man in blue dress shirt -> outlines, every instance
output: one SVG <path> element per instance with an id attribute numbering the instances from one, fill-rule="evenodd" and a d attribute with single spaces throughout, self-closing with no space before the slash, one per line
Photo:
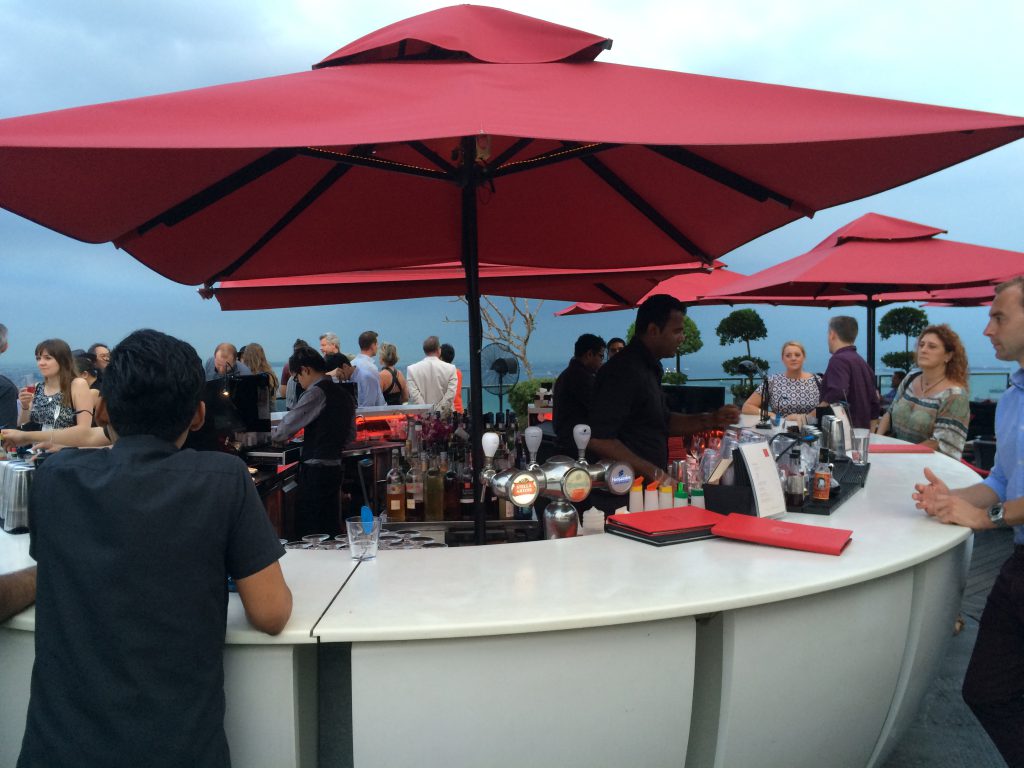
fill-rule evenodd
<path id="1" fill-rule="evenodd" d="M 924 470 L 928 483 L 917 484 L 914 496 L 917 506 L 944 523 L 960 525 L 977 530 L 1014 526 L 1014 553 L 1003 566 L 990 594 L 980 621 L 978 637 L 964 681 L 963 697 L 1010 766 L 1024 766 L 1024 277 L 1019 276 L 997 286 L 985 333 L 992 343 L 997 359 L 1017 362 L 1021 367 L 1011 376 L 1011 387 L 1001 396 L 996 413 L 997 450 L 994 468 L 984 482 L 952 491 L 929 469 Z"/>

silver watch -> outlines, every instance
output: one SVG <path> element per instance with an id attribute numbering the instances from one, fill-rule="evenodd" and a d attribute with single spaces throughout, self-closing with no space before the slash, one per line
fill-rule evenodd
<path id="1" fill-rule="evenodd" d="M 1008 526 L 1004 518 L 1004 505 L 1001 503 L 997 503 L 988 509 L 988 516 L 990 521 L 997 527 L 1004 528 Z"/>

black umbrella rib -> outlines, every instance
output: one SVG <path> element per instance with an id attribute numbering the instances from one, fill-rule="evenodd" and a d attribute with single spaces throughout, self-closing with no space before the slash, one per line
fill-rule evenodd
<path id="1" fill-rule="evenodd" d="M 602 282 L 598 282 L 594 285 L 614 300 L 615 303 L 625 306 L 629 306 L 631 303 L 620 294 L 612 289 L 606 284 Z"/>
<path id="2" fill-rule="evenodd" d="M 591 156 L 580 157 L 582 162 L 675 243 L 692 255 L 709 265 L 714 262 L 714 258 L 702 250 L 681 232 L 651 204 L 598 158 Z"/>
<path id="3" fill-rule="evenodd" d="M 190 197 L 139 226 L 136 231 L 140 237 L 160 224 L 171 227 L 214 204 L 295 157 L 296 149 L 275 149 Z"/>
<path id="4" fill-rule="evenodd" d="M 508 163 L 502 166 L 494 163 L 485 170 L 489 178 L 495 178 L 571 160 L 581 159 L 622 146 L 618 144 L 598 143 L 599 144 L 577 145 L 566 144 L 564 147 L 547 152 L 528 159 Z"/>
<path id="5" fill-rule="evenodd" d="M 408 141 L 408 146 L 436 165 L 450 177 L 453 178 L 457 175 L 457 169 L 422 141 Z"/>
<path id="6" fill-rule="evenodd" d="M 533 143 L 534 139 L 530 138 L 521 138 L 511 145 L 493 160 L 490 165 L 496 168 L 499 168 L 508 162 L 514 157 Z"/>
<path id="7" fill-rule="evenodd" d="M 648 149 L 670 160 L 752 199 L 762 203 L 770 199 L 805 216 L 813 216 L 813 209 L 795 200 L 732 171 L 689 150 L 675 146 L 646 145 Z"/>
<path id="8" fill-rule="evenodd" d="M 362 167 L 393 172 L 439 180 L 452 181 L 451 176 L 444 172 L 429 168 L 416 166 L 366 154 L 345 153 L 316 147 L 308 147 L 297 150 L 297 154 L 333 162 L 341 165 Z"/>
<path id="9" fill-rule="evenodd" d="M 319 198 L 335 183 L 350 170 L 352 166 L 338 164 L 333 167 L 287 212 L 276 222 L 251 246 L 235 261 L 209 278 L 204 282 L 208 287 L 217 281 L 229 277 L 255 255 L 269 242 Z"/>

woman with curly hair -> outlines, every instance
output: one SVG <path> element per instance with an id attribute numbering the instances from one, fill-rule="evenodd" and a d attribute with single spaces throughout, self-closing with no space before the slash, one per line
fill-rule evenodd
<path id="1" fill-rule="evenodd" d="M 878 432 L 882 434 L 890 433 L 897 438 L 910 442 L 925 444 L 956 459 L 960 459 L 967 434 L 967 427 L 970 414 L 968 394 L 968 364 L 965 349 L 958 335 L 946 324 L 929 326 L 920 335 L 916 349 L 916 363 L 919 370 L 912 373 L 900 384 L 891 406 L 879 423 Z"/>
<path id="2" fill-rule="evenodd" d="M 279 387 L 278 378 L 266 357 L 263 347 L 255 342 L 246 344 L 241 355 L 241 360 L 253 374 L 263 373 L 267 375 L 270 383 L 271 400 L 277 399 Z"/>

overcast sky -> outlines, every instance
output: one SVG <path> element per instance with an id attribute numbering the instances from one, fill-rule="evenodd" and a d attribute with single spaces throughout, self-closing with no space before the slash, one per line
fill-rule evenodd
<path id="1" fill-rule="evenodd" d="M 600 60 L 1020 115 L 1024 115 L 1024 90 L 1020 78 L 1020 31 L 1024 26 L 1024 2 L 1006 2 L 777 0 L 771 3 L 716 0 L 705 2 L 541 2 L 508 0 L 502 7 L 613 38 L 614 45 Z M 373 30 L 441 4 L 387 0 L 370 3 L 310 0 L 150 0 L 146 3 L 105 0 L 87 2 L 0 0 L 0 118 L 305 70 L 328 53 Z M 272 360 L 285 359 L 297 335 L 313 341 L 325 330 L 337 331 L 350 352 L 358 332 L 371 327 L 398 345 L 403 365 L 418 359 L 421 337 L 435 332 L 465 351 L 465 324 L 444 324 L 443 317 L 465 317 L 462 306 L 442 299 L 289 310 L 225 313 L 191 289 L 165 280 L 110 245 L 84 245 L 0 210 L 1 320 L 11 329 L 11 346 L 0 367 L 31 361 L 35 342 L 50 336 L 65 337 L 74 348 L 99 340 L 111 343 L 137 327 L 156 327 L 191 341 L 205 357 L 219 340 L 262 342 Z M 870 210 L 948 229 L 950 239 L 1024 251 L 1024 140 L 903 187 L 826 211 L 758 239 L 724 258 L 731 268 L 750 273 L 807 250 L 833 230 Z M 530 352 L 534 361 L 567 359 L 576 335 L 589 330 L 608 337 L 625 333 L 632 311 L 569 319 L 551 316 L 566 304 L 547 301 Z M 825 310 L 765 309 L 770 341 L 758 352 L 774 360 L 781 341 L 795 334 L 808 345 L 812 369 L 823 369 Z M 951 322 L 969 344 L 972 366 L 1000 365 L 981 338 L 985 309 L 928 310 L 932 320 Z M 703 369 L 740 350 L 719 348 L 713 327 L 731 308 L 694 308 L 706 348 L 691 365 Z M 897 348 L 893 341 L 880 343 L 880 351 Z"/>

